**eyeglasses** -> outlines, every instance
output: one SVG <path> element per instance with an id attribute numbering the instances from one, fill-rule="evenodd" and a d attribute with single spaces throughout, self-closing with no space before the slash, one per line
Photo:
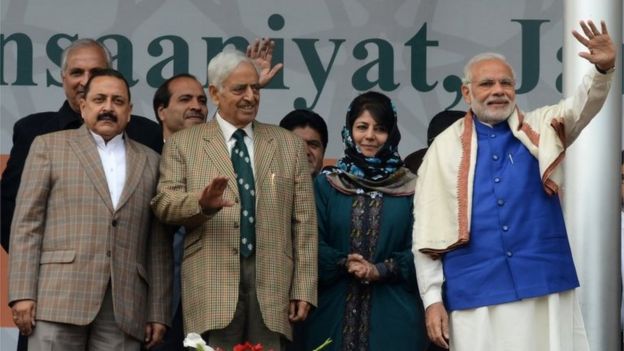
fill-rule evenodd
<path id="1" fill-rule="evenodd" d="M 507 89 L 513 89 L 515 86 L 515 80 L 510 78 L 504 78 L 502 79 L 497 80 L 491 79 L 487 79 L 481 80 L 477 82 L 473 82 L 478 86 L 476 87 L 485 88 L 491 88 L 495 86 L 497 82 L 504 88 Z M 468 84 L 473 83 L 472 81 L 466 81 L 465 84 Z"/>

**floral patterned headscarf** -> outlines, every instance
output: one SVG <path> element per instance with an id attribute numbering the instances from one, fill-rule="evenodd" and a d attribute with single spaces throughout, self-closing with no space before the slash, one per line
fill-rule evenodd
<path id="1" fill-rule="evenodd" d="M 398 152 L 398 144 L 401 138 L 397 123 L 396 109 L 391 101 L 386 95 L 372 91 L 360 95 L 353 100 L 347 113 L 345 126 L 342 131 L 342 138 L 345 149 L 345 155 L 337 163 L 337 168 L 356 177 L 372 181 L 384 180 L 397 171 L 403 164 Z M 374 157 L 365 157 L 353 140 L 352 131 L 354 122 L 364 111 L 368 111 L 375 119 L 379 123 L 385 126 L 389 134 L 386 142 Z"/>

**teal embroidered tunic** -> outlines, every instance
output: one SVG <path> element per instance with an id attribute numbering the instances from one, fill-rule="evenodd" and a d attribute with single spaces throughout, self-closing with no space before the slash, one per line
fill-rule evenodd
<path id="1" fill-rule="evenodd" d="M 306 350 L 312 350 L 330 337 L 334 342 L 325 350 L 351 350 L 345 343 L 368 345 L 368 350 L 423 350 L 427 344 L 422 303 L 419 297 L 411 248 L 413 196 L 393 196 L 377 193 L 371 197 L 366 194 L 353 196 L 342 193 L 329 184 L 325 175 L 321 174 L 315 179 L 315 192 L 319 230 L 319 287 L 318 306 L 309 316 L 302 329 L 301 336 Z M 344 264 L 347 255 L 362 249 L 370 253 L 370 261 L 376 265 L 384 277 L 381 281 L 364 284 L 346 272 Z M 354 227 L 364 228 L 359 234 L 354 234 Z M 365 237 L 372 233 L 372 238 Z"/>

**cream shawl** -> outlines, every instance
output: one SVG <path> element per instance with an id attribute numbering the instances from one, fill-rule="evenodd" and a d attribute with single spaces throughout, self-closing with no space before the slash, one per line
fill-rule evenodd
<path id="1" fill-rule="evenodd" d="M 439 135 L 428 150 L 419 169 L 414 202 L 413 252 L 421 251 L 436 259 L 441 254 L 469 242 L 473 181 L 477 150 L 477 140 L 472 112 L 471 111 Z M 581 131 L 600 110 L 608 94 L 613 73 L 601 74 L 594 70 L 583 77 L 583 82 L 572 97 L 562 100 L 558 104 L 544 107 L 523 114 L 518 107 L 507 120 L 514 136 L 522 142 L 533 156 L 537 158 L 544 190 L 550 195 L 556 194 L 563 179 L 563 172 L 560 166 L 567 147 L 577 138 Z"/>

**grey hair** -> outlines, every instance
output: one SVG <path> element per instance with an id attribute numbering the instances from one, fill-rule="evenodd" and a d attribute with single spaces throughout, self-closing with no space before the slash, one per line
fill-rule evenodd
<path id="1" fill-rule="evenodd" d="M 465 66 L 463 71 L 464 75 L 462 80 L 462 84 L 467 85 L 472 81 L 472 70 L 473 66 L 480 62 L 488 60 L 497 60 L 501 61 L 507 65 L 510 69 L 512 73 L 512 77 L 515 81 L 516 76 L 512 66 L 508 63 L 507 59 L 502 55 L 497 53 L 489 52 L 478 54 L 471 58 Z"/>
<path id="2" fill-rule="evenodd" d="M 229 48 L 224 50 L 209 61 L 207 72 L 209 84 L 214 86 L 221 91 L 223 83 L 227 78 L 241 63 L 246 62 L 252 65 L 259 74 L 258 69 L 254 61 L 238 50 Z"/>
<path id="3" fill-rule="evenodd" d="M 82 38 L 74 41 L 62 52 L 61 61 L 61 72 L 64 73 L 67 68 L 67 59 L 70 53 L 74 50 L 79 48 L 90 47 L 94 46 L 100 48 L 104 53 L 107 65 L 106 69 L 107 68 L 111 68 L 111 55 L 108 49 L 101 43 L 93 39 L 89 38 Z"/>

